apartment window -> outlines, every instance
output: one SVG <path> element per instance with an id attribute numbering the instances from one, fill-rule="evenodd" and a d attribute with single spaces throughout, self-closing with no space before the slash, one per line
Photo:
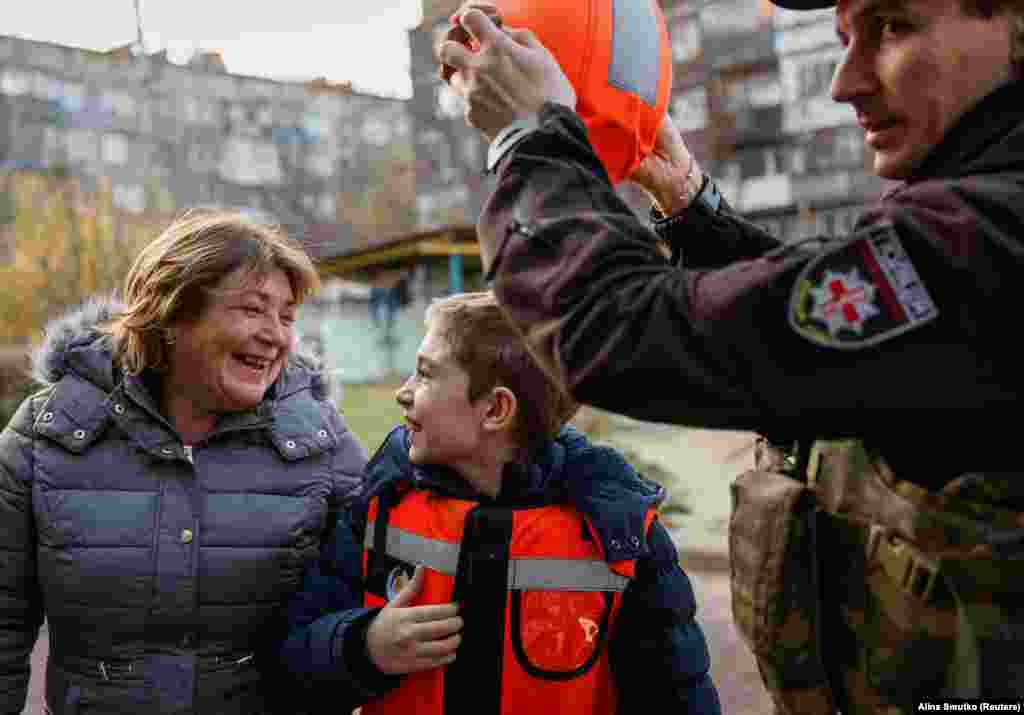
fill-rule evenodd
<path id="1" fill-rule="evenodd" d="M 845 165 L 858 164 L 862 163 L 865 147 L 862 132 L 858 127 L 851 129 L 845 129 L 838 131 L 835 140 L 835 154 L 837 161 Z"/>
<path id="2" fill-rule="evenodd" d="M 322 178 L 326 178 L 332 175 L 334 171 L 334 161 L 329 152 L 312 152 L 308 155 L 307 162 L 307 169 L 312 173 Z"/>
<path id="3" fill-rule="evenodd" d="M 366 121 L 362 128 L 362 136 L 365 141 L 374 146 L 383 146 L 387 144 L 391 141 L 393 133 L 390 126 L 385 121 L 375 118 L 371 118 Z"/>
<path id="4" fill-rule="evenodd" d="M 102 137 L 101 144 L 101 156 L 103 161 L 109 164 L 122 165 L 128 162 L 128 143 L 125 137 L 119 134 L 106 134 Z"/>
<path id="5" fill-rule="evenodd" d="M 317 142 L 322 140 L 327 136 L 329 127 L 327 122 L 321 115 L 314 113 L 305 113 L 303 120 L 303 128 L 308 136 L 313 141 Z"/>
<path id="6" fill-rule="evenodd" d="M 85 103 L 85 90 L 83 86 L 79 84 L 66 82 L 62 84 L 62 96 L 59 98 L 62 105 L 66 111 L 76 113 L 83 110 Z"/>
<path id="7" fill-rule="evenodd" d="M 687 63 L 696 60 L 700 53 L 700 31 L 697 16 L 690 16 L 671 26 L 670 35 L 673 60 L 677 63 Z"/>
<path id="8" fill-rule="evenodd" d="M 30 93 L 34 96 L 43 99 L 50 99 L 51 86 L 59 86 L 59 81 L 44 74 L 37 72 L 31 75 Z"/>
<path id="9" fill-rule="evenodd" d="M 322 218 L 331 221 L 335 220 L 336 216 L 336 200 L 334 194 L 324 194 L 320 196 L 319 203 L 319 212 Z"/>
<path id="10" fill-rule="evenodd" d="M 91 162 L 96 160 L 99 154 L 98 139 L 95 133 L 87 130 L 75 129 L 67 132 L 66 139 L 66 148 L 68 160 L 74 162 Z"/>
<path id="11" fill-rule="evenodd" d="M 43 136 L 43 161 L 50 165 L 60 163 L 64 157 L 64 137 L 62 131 L 52 126 L 45 126 Z"/>
<path id="12" fill-rule="evenodd" d="M 804 147 L 797 146 L 792 148 L 789 153 L 789 163 L 791 173 L 798 175 L 807 173 L 807 153 Z"/>
<path id="13" fill-rule="evenodd" d="M 128 118 L 134 117 L 137 111 L 137 104 L 135 98 L 128 94 L 120 92 L 104 92 L 101 98 L 101 105 L 104 111 L 114 114 L 116 116 Z"/>
<path id="14" fill-rule="evenodd" d="M 837 61 L 829 59 L 817 62 L 810 62 L 799 67 L 797 77 L 797 90 L 799 98 L 809 98 L 830 95 L 831 82 L 837 68 Z"/>
<path id="15" fill-rule="evenodd" d="M 692 131 L 704 128 L 707 123 L 707 99 L 705 87 L 697 87 L 679 94 L 673 98 L 671 104 L 671 112 L 672 118 L 680 131 Z"/>
<path id="16" fill-rule="evenodd" d="M 17 96 L 25 94 L 29 92 L 32 81 L 31 76 L 26 73 L 13 70 L 8 70 L 0 74 L 0 88 L 5 94 Z"/>
<path id="17" fill-rule="evenodd" d="M 112 189 L 112 203 L 115 208 L 135 213 L 140 213 L 144 211 L 146 206 L 146 196 L 144 187 L 140 185 L 135 185 L 115 184 Z"/>
<path id="18" fill-rule="evenodd" d="M 443 119 L 447 120 L 460 119 L 463 117 L 465 105 L 461 97 L 447 83 L 437 84 L 435 115 L 436 119 Z"/>

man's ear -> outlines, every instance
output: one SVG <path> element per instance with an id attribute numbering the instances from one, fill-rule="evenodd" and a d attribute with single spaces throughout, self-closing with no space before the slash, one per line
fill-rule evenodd
<path id="1" fill-rule="evenodd" d="M 518 405 L 516 395 L 509 389 L 501 385 L 492 389 L 488 399 L 488 407 L 484 417 L 484 429 L 491 431 L 498 431 L 512 428 L 518 412 Z"/>

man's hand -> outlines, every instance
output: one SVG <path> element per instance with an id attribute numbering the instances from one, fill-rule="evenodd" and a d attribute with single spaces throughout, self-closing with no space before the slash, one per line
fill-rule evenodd
<path id="1" fill-rule="evenodd" d="M 699 165 L 691 154 L 671 118 L 667 114 L 659 127 L 653 151 L 645 157 L 629 179 L 641 186 L 650 196 L 663 215 L 669 215 L 687 206 L 701 186 L 702 172 Z"/>
<path id="2" fill-rule="evenodd" d="M 438 50 L 439 61 L 455 70 L 450 76 L 450 86 L 463 97 L 466 105 L 465 118 L 468 124 L 478 129 L 489 140 L 513 121 L 536 114 L 546 101 L 557 102 L 576 109 L 576 93 L 554 56 L 540 43 L 532 32 L 526 29 L 500 28 L 484 12 L 470 5 L 459 14 L 459 22 L 479 49 L 474 51 L 462 43 L 452 40 L 443 41 Z"/>
<path id="3" fill-rule="evenodd" d="M 462 618 L 457 615 L 458 605 L 454 603 L 408 607 L 420 591 L 424 578 L 424 567 L 418 566 L 410 580 L 376 616 L 367 630 L 366 643 L 369 657 L 377 668 L 386 674 L 403 674 L 427 670 L 446 665 L 454 661 L 456 651 L 461 641 Z"/>

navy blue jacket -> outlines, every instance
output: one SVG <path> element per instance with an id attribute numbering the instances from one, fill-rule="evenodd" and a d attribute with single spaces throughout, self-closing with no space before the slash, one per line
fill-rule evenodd
<path id="1" fill-rule="evenodd" d="M 626 590 L 609 647 L 611 668 L 623 703 L 659 703 L 674 713 L 719 714 L 718 694 L 709 676 L 709 657 L 704 634 L 695 620 L 696 603 L 690 581 L 678 563 L 677 552 L 667 532 L 657 520 L 644 534 L 644 514 L 664 498 L 664 488 L 640 477 L 615 449 L 591 444 L 582 434 L 567 426 L 555 440 L 547 444 L 528 467 L 506 470 L 496 503 L 520 506 L 570 502 L 592 520 L 609 560 L 637 559 L 636 576 Z M 368 465 L 364 494 L 338 520 L 332 536 L 323 546 L 320 560 L 307 568 L 302 588 L 292 598 L 288 608 L 289 636 L 279 649 L 284 665 L 315 691 L 322 685 L 334 711 L 354 708 L 400 684 L 403 677 L 382 674 L 365 655 L 365 632 L 379 609 L 364 607 L 361 571 L 361 554 L 369 501 L 387 485 L 402 480 L 452 497 L 482 500 L 453 470 L 409 464 L 406 427 L 394 429 Z"/>

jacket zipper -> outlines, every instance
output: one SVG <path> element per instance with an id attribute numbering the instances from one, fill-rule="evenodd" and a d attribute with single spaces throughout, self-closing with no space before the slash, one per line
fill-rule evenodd
<path id="1" fill-rule="evenodd" d="M 193 450 L 193 445 L 183 445 L 183 448 L 186 459 L 192 464 L 194 465 Z"/>

